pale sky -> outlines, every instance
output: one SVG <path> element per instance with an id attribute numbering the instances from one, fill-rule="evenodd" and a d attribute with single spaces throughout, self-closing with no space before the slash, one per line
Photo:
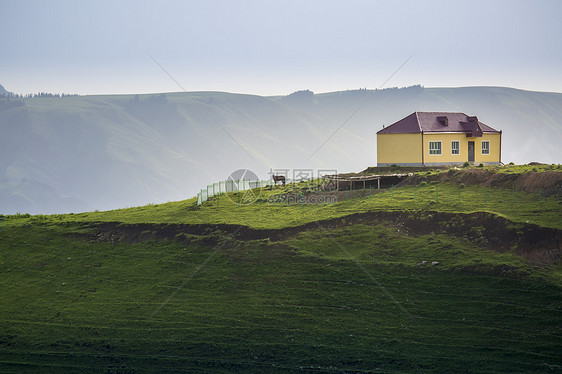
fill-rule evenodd
<path id="1" fill-rule="evenodd" d="M 7 90 L 19 93 L 41 92 L 91 94 L 168 92 L 182 90 L 147 54 L 151 55 L 188 91 L 209 90 L 269 95 L 288 94 L 296 90 L 309 89 L 316 93 L 359 88 L 379 88 L 402 63 L 413 56 L 383 87 L 399 87 L 420 84 L 427 87 L 504 86 L 530 90 L 562 92 L 562 1 L 492 1 L 302 1 L 242 1 L 236 0 L 200 1 L 56 1 L 0 0 L 0 82 Z"/>

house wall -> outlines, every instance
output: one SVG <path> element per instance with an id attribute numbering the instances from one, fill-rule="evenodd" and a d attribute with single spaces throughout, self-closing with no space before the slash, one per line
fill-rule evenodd
<path id="1" fill-rule="evenodd" d="M 423 143 L 424 151 L 424 163 L 427 165 L 433 165 L 442 164 L 446 165 L 451 164 L 461 164 L 468 160 L 468 142 L 465 134 L 459 133 L 441 134 L 443 133 L 436 134 L 424 133 L 424 139 Z M 429 142 L 441 141 L 442 152 L 441 155 L 431 155 L 429 149 Z M 452 141 L 459 141 L 460 145 L 460 155 L 452 155 L 451 145 Z"/>
<path id="2" fill-rule="evenodd" d="M 501 134 L 485 134 L 481 137 L 466 137 L 466 135 L 461 133 L 424 133 L 423 139 L 424 155 L 424 165 L 445 165 L 462 164 L 468 160 L 468 141 L 474 141 L 475 151 L 474 163 L 477 164 L 481 163 L 496 164 L 500 162 L 500 142 Z M 442 155 L 432 155 L 429 151 L 429 141 L 441 141 L 442 151 Z M 482 141 L 490 141 L 490 155 L 482 155 Z M 459 141 L 460 147 L 460 153 L 457 155 L 452 154 L 452 141 Z"/>
<path id="3" fill-rule="evenodd" d="M 377 134 L 377 166 L 390 166 L 394 164 L 401 166 L 422 166 L 422 134 Z"/>
<path id="4" fill-rule="evenodd" d="M 501 162 L 501 154 L 500 156 L 501 148 L 501 134 L 494 133 L 496 134 L 484 134 L 482 138 L 467 138 L 467 140 L 475 140 L 475 164 L 484 163 L 495 164 Z M 481 142 L 483 141 L 490 140 L 490 155 L 482 155 L 481 150 L 482 152 Z"/>
<path id="5" fill-rule="evenodd" d="M 390 166 L 394 164 L 401 166 L 430 166 L 462 164 L 468 161 L 468 142 L 473 140 L 475 146 L 474 163 L 477 165 L 481 163 L 488 164 L 498 164 L 501 160 L 500 156 L 501 148 L 501 134 L 494 133 L 490 134 L 485 133 L 482 137 L 467 137 L 462 133 L 426 133 L 422 134 L 377 134 L 377 166 Z M 432 155 L 429 151 L 429 141 L 441 141 L 441 155 Z M 490 141 L 490 155 L 482 155 L 482 141 Z M 459 141 L 460 149 L 458 155 L 452 154 L 452 141 Z M 422 158 L 422 145 L 423 147 L 423 161 Z"/>

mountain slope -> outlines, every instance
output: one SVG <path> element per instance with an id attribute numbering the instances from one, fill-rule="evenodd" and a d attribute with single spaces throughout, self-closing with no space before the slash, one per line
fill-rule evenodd
<path id="1" fill-rule="evenodd" d="M 24 180 L 47 185 L 63 200 L 83 203 L 52 208 L 52 195 L 25 197 L 36 202 L 34 207 L 18 206 L 14 192 L 5 192 L 0 197 L 0 213 L 30 212 L 37 213 L 76 211 L 83 209 L 106 209 L 181 199 L 191 196 L 209 183 L 225 178 L 236 169 L 249 168 L 265 179 L 270 168 L 299 169 L 308 168 L 344 171 L 365 169 L 376 164 L 376 132 L 385 124 L 391 123 L 414 111 L 459 111 L 478 116 L 481 121 L 504 132 L 503 161 L 520 163 L 532 161 L 559 162 L 562 156 L 558 141 L 562 136 L 562 94 L 534 92 L 492 87 L 444 88 L 411 87 L 375 91 L 359 90 L 314 95 L 307 93 L 285 97 L 270 97 L 212 92 L 178 93 L 147 95 L 117 95 L 70 97 L 42 97 L 25 99 L 24 105 L 4 107 L 0 112 L 0 183 L 15 186 Z"/>

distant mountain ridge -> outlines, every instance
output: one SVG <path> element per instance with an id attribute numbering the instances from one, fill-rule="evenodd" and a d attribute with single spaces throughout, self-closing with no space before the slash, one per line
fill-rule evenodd
<path id="1" fill-rule="evenodd" d="M 562 159 L 562 150 L 558 143 L 562 137 L 562 94 L 527 91 L 498 87 L 426 88 L 415 86 L 401 89 L 357 90 L 317 94 L 305 90 L 292 95 L 267 97 L 219 92 L 200 92 L 141 95 L 108 95 L 24 98 L 24 105 L 0 107 L 0 213 L 51 213 L 115 208 L 184 199 L 192 196 L 209 183 L 227 178 L 235 169 L 248 168 L 267 180 L 270 169 L 324 169 L 342 172 L 357 171 L 376 165 L 376 131 L 416 111 L 436 111 L 459 112 L 478 116 L 480 121 L 503 132 L 502 161 L 559 163 Z"/>
<path id="2" fill-rule="evenodd" d="M 10 95 L 9 94 L 11 93 L 8 91 L 0 84 L 0 96 Z"/>

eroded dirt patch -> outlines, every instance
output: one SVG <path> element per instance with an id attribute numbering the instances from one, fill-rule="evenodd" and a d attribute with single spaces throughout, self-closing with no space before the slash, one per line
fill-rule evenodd
<path id="1" fill-rule="evenodd" d="M 515 253 L 527 259 L 530 263 L 538 265 L 547 265 L 561 260 L 560 235 L 562 230 L 541 227 L 534 224 L 514 223 L 504 218 L 490 213 L 478 212 L 469 214 L 420 211 L 421 212 L 376 212 L 358 213 L 339 218 L 307 223 L 299 226 L 265 230 L 253 229 L 246 226 L 221 224 L 215 225 L 155 224 L 124 224 L 117 222 L 98 223 L 89 226 L 94 230 L 93 240 L 129 243 L 151 240 L 178 240 L 188 243 L 194 238 L 201 241 L 205 244 L 212 245 L 233 239 L 241 241 L 267 239 L 274 242 L 288 239 L 302 232 L 312 230 L 323 230 L 328 236 L 331 229 L 357 224 L 374 225 L 381 224 L 399 228 L 404 234 L 416 236 L 431 234 L 444 234 L 469 240 L 479 247 L 504 253 L 514 248 Z"/>
<path id="2" fill-rule="evenodd" d="M 557 171 L 529 172 L 521 174 L 495 173 L 486 169 L 450 169 L 449 172 L 428 176 L 417 174 L 410 177 L 401 183 L 401 185 L 413 185 L 418 184 L 424 180 L 429 182 L 434 181 L 442 183 L 464 184 L 468 186 L 473 185 L 479 185 L 494 188 L 512 188 L 530 193 L 541 193 L 545 196 L 557 195 L 562 193 L 562 171 Z"/>

